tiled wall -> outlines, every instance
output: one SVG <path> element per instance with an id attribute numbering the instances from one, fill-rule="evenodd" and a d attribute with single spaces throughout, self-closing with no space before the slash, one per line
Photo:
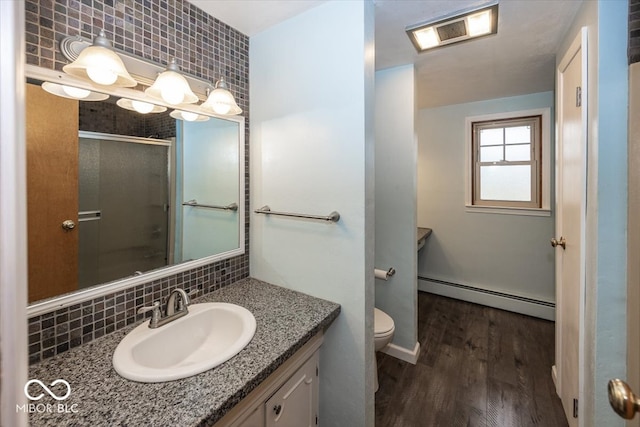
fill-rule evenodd
<path id="1" fill-rule="evenodd" d="M 640 61 L 640 0 L 630 0 L 629 3 L 629 45 L 628 49 L 629 65 Z"/>
<path id="2" fill-rule="evenodd" d="M 160 113 L 143 115 L 117 106 L 112 96 L 111 98 L 105 101 L 93 102 L 81 102 L 79 110 L 79 130 L 84 131 L 133 136 L 146 138 L 167 139 L 176 136 L 176 120 L 170 116 L 170 110 Z"/>
<path id="3" fill-rule="evenodd" d="M 103 28 L 115 47 L 159 63 L 165 63 L 174 56 L 182 69 L 191 74 L 213 81 L 223 74 L 246 118 L 245 135 L 245 208 L 249 212 L 249 130 L 248 117 L 249 41 L 247 37 L 185 1 L 179 0 L 26 0 L 26 39 L 27 63 L 47 68 L 60 70 L 67 62 L 58 49 L 58 42 L 68 35 L 78 35 L 90 38 Z M 249 214 L 245 218 L 245 254 L 237 257 L 185 272 L 29 319 L 29 357 L 32 364 L 131 324 L 144 317 L 136 314 L 138 308 L 165 297 L 174 287 L 182 287 L 190 291 L 197 288 L 198 297 L 249 275 Z"/>

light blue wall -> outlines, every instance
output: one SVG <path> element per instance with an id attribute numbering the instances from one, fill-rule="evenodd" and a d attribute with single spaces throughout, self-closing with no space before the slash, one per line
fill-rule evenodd
<path id="1" fill-rule="evenodd" d="M 626 376 L 626 226 L 627 198 L 627 125 L 628 89 L 627 42 L 628 4 L 626 0 L 585 1 L 565 37 L 558 51 L 557 59 L 558 63 L 583 26 L 588 28 L 588 170 L 586 254 L 587 260 L 584 332 L 584 373 L 582 384 L 586 392 L 580 397 L 584 415 L 583 426 L 588 427 L 610 426 L 615 427 L 626 425 L 609 407 L 607 392 L 607 381 L 612 378 Z"/>
<path id="2" fill-rule="evenodd" d="M 418 226 L 433 228 L 433 233 L 419 254 L 418 263 L 419 276 L 545 301 L 555 302 L 554 253 L 548 241 L 554 234 L 554 217 L 539 217 L 467 212 L 465 208 L 465 117 L 549 107 L 553 118 L 554 92 L 541 93 L 419 110 L 418 115 Z M 552 178 L 550 187 L 542 190 L 554 193 L 554 182 Z M 551 126 L 552 142 L 555 129 Z"/>
<path id="3" fill-rule="evenodd" d="M 376 306 L 391 316 L 395 324 L 394 344 L 410 351 L 414 350 L 417 340 L 417 279 L 416 202 L 417 138 L 415 133 L 414 72 L 413 64 L 376 72 L 375 177 L 375 253 L 376 267 L 385 270 L 392 266 L 397 272 L 388 281 L 376 280 Z"/>
<path id="4" fill-rule="evenodd" d="M 180 205 L 184 202 L 195 199 L 198 203 L 223 206 L 233 203 L 240 204 L 239 156 L 238 143 L 239 123 L 212 118 L 204 122 L 183 122 L 179 146 L 182 150 L 181 157 L 184 164 L 181 168 L 180 197 L 176 204 L 181 210 L 179 218 L 182 226 L 181 235 L 181 252 L 176 252 L 179 261 L 195 259 L 236 249 L 240 246 L 239 237 L 240 221 L 238 211 L 190 207 Z"/>
<path id="5" fill-rule="evenodd" d="M 374 95 L 373 32 L 374 8 L 371 2 L 336 1 L 325 3 L 254 36 L 250 40 L 251 78 L 251 210 L 267 204 L 274 210 L 326 215 L 335 209 L 342 216 L 338 223 L 316 222 L 251 214 L 250 266 L 252 277 L 340 303 L 341 314 L 328 330 L 321 350 L 320 405 L 321 424 L 325 426 L 368 426 L 374 424 L 373 363 L 373 237 L 373 99 Z"/>

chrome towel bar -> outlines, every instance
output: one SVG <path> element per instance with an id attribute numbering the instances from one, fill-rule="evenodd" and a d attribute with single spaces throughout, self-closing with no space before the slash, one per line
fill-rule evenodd
<path id="1" fill-rule="evenodd" d="M 254 211 L 256 213 L 260 214 L 275 215 L 292 217 L 299 218 L 318 220 L 330 222 L 338 222 L 340 219 L 340 214 L 335 211 L 331 212 L 328 216 L 313 215 L 293 213 L 272 211 L 269 206 L 266 205 L 261 208 Z"/>
<path id="2" fill-rule="evenodd" d="M 96 210 L 92 211 L 82 211 L 78 212 L 78 222 L 84 222 L 89 221 L 100 220 L 101 218 L 101 211 L 99 210 Z"/>
<path id="3" fill-rule="evenodd" d="M 211 205 L 205 204 L 200 204 L 194 199 L 185 202 L 181 204 L 184 206 L 199 207 L 206 208 L 224 210 L 238 211 L 238 206 L 236 203 L 232 203 L 226 206 Z"/>

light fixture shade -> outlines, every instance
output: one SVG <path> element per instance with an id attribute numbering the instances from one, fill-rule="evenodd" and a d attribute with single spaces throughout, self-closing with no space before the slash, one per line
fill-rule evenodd
<path id="1" fill-rule="evenodd" d="M 152 86 L 146 89 L 145 93 L 152 97 L 163 101 L 171 105 L 185 104 L 189 104 L 197 102 L 198 98 L 192 91 L 186 79 L 179 72 L 179 68 L 173 58 L 165 71 L 158 75 Z"/>
<path id="2" fill-rule="evenodd" d="M 83 89 L 73 87 L 50 82 L 43 82 L 41 86 L 47 92 L 57 96 L 83 101 L 100 101 L 108 99 L 110 95 L 90 91 Z"/>
<path id="3" fill-rule="evenodd" d="M 200 115 L 196 113 L 178 110 L 175 110 L 170 113 L 170 116 L 176 119 L 191 122 L 197 121 L 196 122 L 208 121 L 211 117 L 204 115 Z"/>
<path id="4" fill-rule="evenodd" d="M 166 111 L 167 109 L 166 107 L 155 105 L 151 103 L 143 101 L 134 100 L 126 98 L 121 98 L 115 103 L 120 107 L 128 110 L 135 111 L 141 114 L 147 114 L 160 113 Z"/>
<path id="5" fill-rule="evenodd" d="M 129 74 L 121 59 L 112 49 L 111 43 L 106 39 L 104 31 L 101 31 L 99 35 L 94 39 L 93 45 L 88 47 L 81 51 L 77 59 L 63 67 L 64 72 L 71 75 L 82 78 L 88 78 L 97 84 L 105 86 L 128 87 L 133 87 L 138 84 Z"/>
<path id="6" fill-rule="evenodd" d="M 242 109 L 238 106 L 225 81 L 222 76 L 218 82 L 217 81 L 213 91 L 209 95 L 206 101 L 202 105 L 202 107 L 210 110 L 217 114 L 224 115 L 237 115 L 242 113 Z"/>

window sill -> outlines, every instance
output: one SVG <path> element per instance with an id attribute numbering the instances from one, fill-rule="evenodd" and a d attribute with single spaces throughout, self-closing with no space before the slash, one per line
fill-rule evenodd
<path id="1" fill-rule="evenodd" d="M 550 217 L 551 215 L 551 210 L 547 208 L 527 208 L 505 207 L 488 206 L 466 205 L 466 212 L 471 213 L 498 214 L 527 216 Z"/>

